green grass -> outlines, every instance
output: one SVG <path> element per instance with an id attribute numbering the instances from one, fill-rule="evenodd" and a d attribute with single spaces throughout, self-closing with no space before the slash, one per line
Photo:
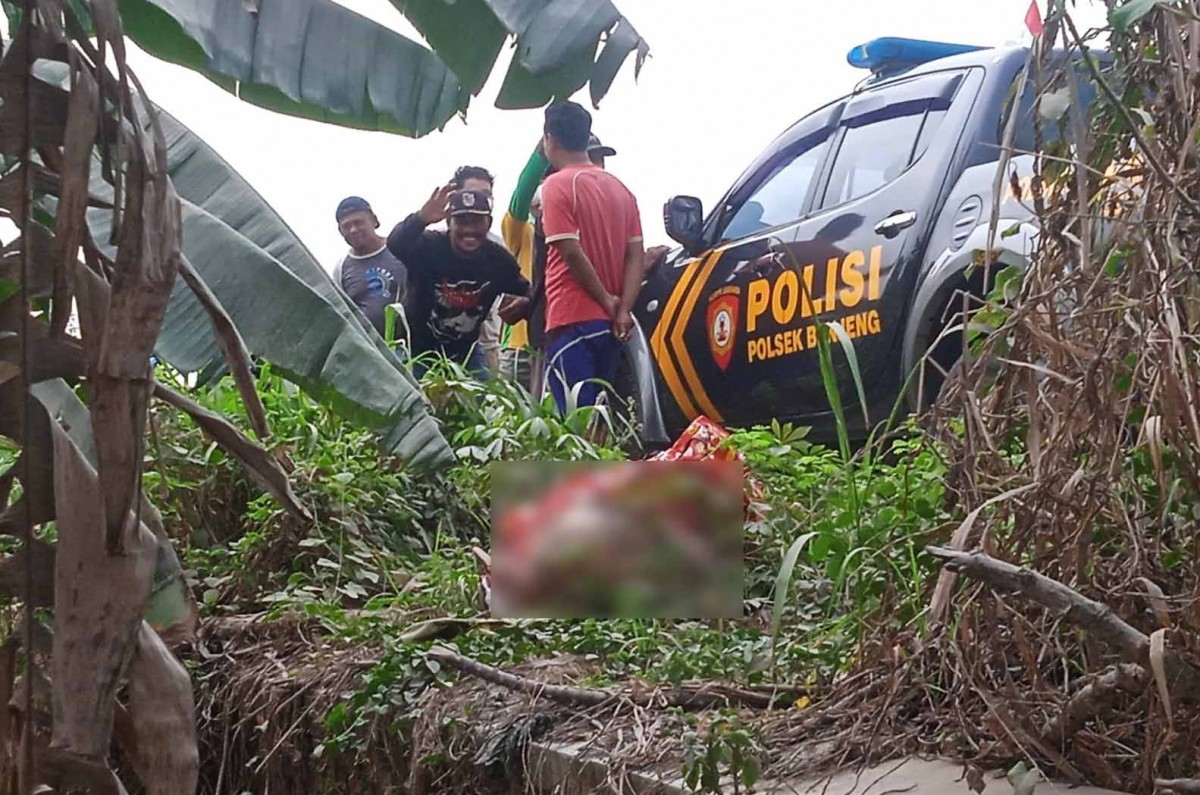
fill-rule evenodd
<path id="1" fill-rule="evenodd" d="M 451 676 L 424 658 L 430 643 L 401 640 L 407 625 L 395 613 L 470 617 L 477 614 L 478 572 L 469 548 L 488 544 L 490 463 L 508 460 L 621 461 L 630 430 L 584 407 L 559 418 L 550 401 L 535 402 L 522 387 L 500 380 L 479 384 L 451 362 L 433 365 L 423 384 L 460 462 L 442 476 L 419 475 L 380 455 L 369 433 L 353 428 L 268 371 L 260 375 L 260 387 L 277 448 L 288 453 L 297 493 L 318 517 L 314 526 L 297 527 L 182 415 L 168 408 L 156 407 L 157 444 L 147 455 L 147 488 L 162 506 L 205 612 L 299 613 L 320 621 L 335 639 L 377 647 L 381 660 L 326 720 L 330 751 L 351 751 L 363 739 L 363 727 L 384 715 L 401 726 L 421 689 Z M 454 641 L 463 654 L 500 666 L 558 652 L 582 655 L 601 665 L 591 684 L 602 686 L 634 676 L 665 683 L 707 678 L 747 682 L 820 682 L 848 666 L 864 620 L 884 604 L 894 607 L 897 621 L 918 612 L 921 587 L 934 568 L 920 550 L 945 521 L 940 504 L 944 468 L 934 449 L 917 435 L 892 444 L 887 463 L 872 458 L 869 468 L 850 454 L 844 416 L 839 413 L 842 442 L 835 451 L 807 442 L 806 429 L 777 424 L 734 432 L 730 441 L 767 489 L 761 520 L 746 525 L 745 595 L 753 604 L 774 605 L 771 621 L 726 622 L 616 621 L 531 621 L 493 630 L 472 630 Z M 200 393 L 202 402 L 245 423 L 238 396 L 226 380 Z M 590 442 L 585 431 L 595 421 L 610 422 L 610 445 Z M 836 347 L 828 346 L 823 361 L 828 372 Z"/>

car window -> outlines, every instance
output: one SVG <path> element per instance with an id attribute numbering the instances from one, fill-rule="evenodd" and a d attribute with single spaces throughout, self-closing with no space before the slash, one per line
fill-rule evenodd
<path id="1" fill-rule="evenodd" d="M 898 115 L 874 115 L 863 117 L 863 123 L 847 128 L 832 169 L 821 208 L 834 207 L 868 194 L 897 178 L 909 165 L 925 116 L 924 108 L 907 104 L 895 107 Z"/>
<path id="2" fill-rule="evenodd" d="M 806 142 L 783 158 L 772 167 L 765 178 L 746 199 L 728 221 L 719 241 L 734 240 L 799 219 L 803 212 L 805 200 L 821 166 L 828 142 L 828 134 L 819 138 Z"/>
<path id="3" fill-rule="evenodd" d="M 919 160 L 929 146 L 934 134 L 938 131 L 942 122 L 948 113 L 948 108 L 937 108 L 929 110 L 925 116 L 912 158 L 913 162 Z"/>

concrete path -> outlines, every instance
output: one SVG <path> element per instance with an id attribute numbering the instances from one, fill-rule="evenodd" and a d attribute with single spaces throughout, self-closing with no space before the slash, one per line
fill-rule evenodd
<path id="1" fill-rule="evenodd" d="M 897 795 L 904 793 L 927 795 L 974 795 L 962 778 L 962 766 L 947 761 L 914 759 L 895 761 L 871 768 L 859 774 L 848 772 L 814 779 L 791 781 L 760 781 L 752 791 L 757 795 Z M 528 776 L 536 791 L 552 795 L 586 795 L 614 791 L 608 780 L 608 770 L 602 762 L 580 756 L 580 745 L 534 743 L 530 745 Z M 657 775 L 643 773 L 629 775 L 624 791 L 642 795 L 691 795 L 678 774 Z M 1035 795 L 1124 795 L 1113 791 L 1086 786 L 1074 788 L 1063 784 L 1043 781 L 1036 786 Z M 984 795 L 1011 795 L 1013 788 L 1000 773 L 986 775 Z M 723 790 L 733 793 L 732 781 Z"/>

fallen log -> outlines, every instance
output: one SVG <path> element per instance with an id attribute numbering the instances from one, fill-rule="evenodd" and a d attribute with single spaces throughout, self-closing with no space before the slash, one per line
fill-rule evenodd
<path id="1" fill-rule="evenodd" d="M 1150 640 L 1148 636 L 1123 620 L 1108 606 L 1090 598 L 1047 576 L 992 557 L 981 551 L 967 552 L 932 546 L 926 548 L 927 553 L 942 561 L 947 570 L 961 574 L 1000 590 L 1021 595 L 1057 613 L 1065 621 L 1087 630 L 1111 646 L 1128 662 L 1144 667 L 1150 664 Z M 1200 667 L 1168 649 L 1164 654 L 1164 666 L 1172 692 L 1179 700 L 1191 703 L 1200 703 Z"/>
<path id="2" fill-rule="evenodd" d="M 768 709 L 776 700 L 766 695 L 724 686 L 712 686 L 705 689 L 687 690 L 682 689 L 621 692 L 601 689 L 548 684 L 506 672 L 462 655 L 444 647 L 432 648 L 428 654 L 430 659 L 493 684 L 530 695 L 541 697 L 565 706 L 588 708 L 620 700 L 644 707 L 693 709 L 698 710 L 737 705 Z"/>
<path id="3" fill-rule="evenodd" d="M 1155 791 L 1156 795 L 1160 793 L 1164 795 L 1170 794 L 1177 795 L 1200 795 L 1200 779 L 1155 779 Z"/>

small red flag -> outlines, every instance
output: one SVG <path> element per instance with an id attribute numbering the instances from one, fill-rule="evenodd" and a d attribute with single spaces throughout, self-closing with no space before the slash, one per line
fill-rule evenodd
<path id="1" fill-rule="evenodd" d="M 1032 0 L 1025 16 L 1025 22 L 1027 27 L 1032 35 L 1037 36 L 1042 35 L 1044 31 L 1044 27 L 1042 17 L 1036 0 Z"/>

